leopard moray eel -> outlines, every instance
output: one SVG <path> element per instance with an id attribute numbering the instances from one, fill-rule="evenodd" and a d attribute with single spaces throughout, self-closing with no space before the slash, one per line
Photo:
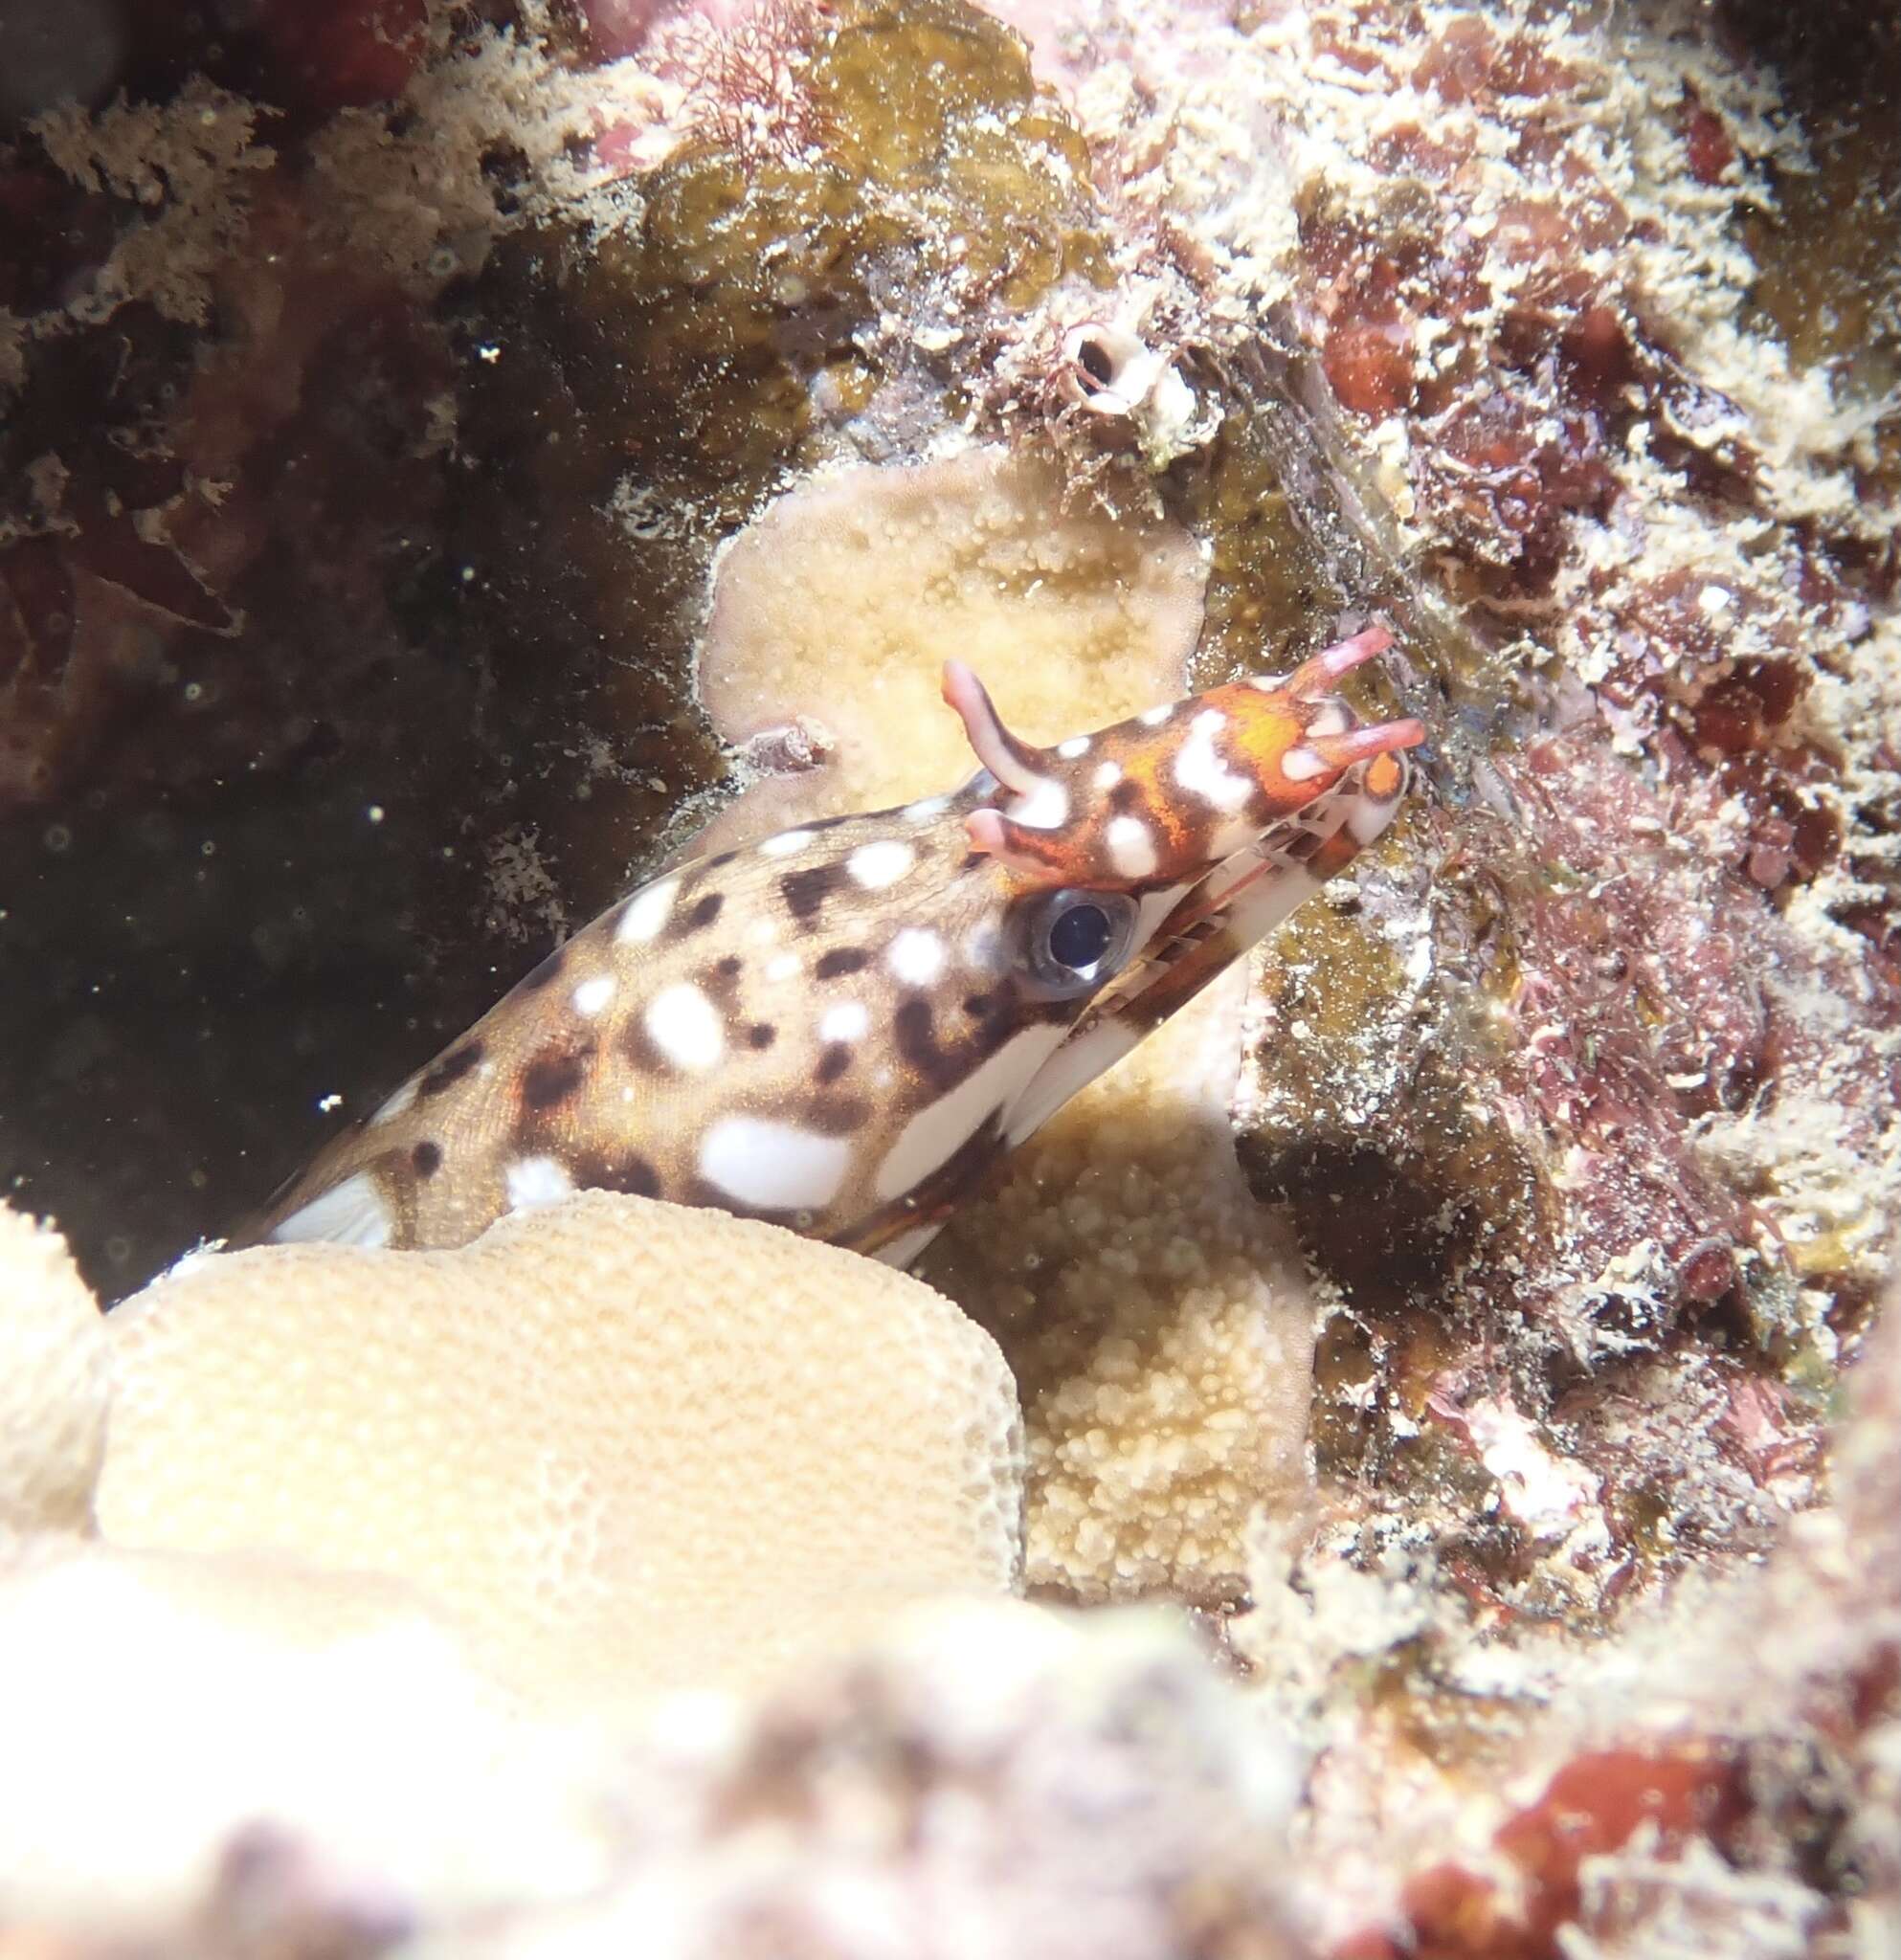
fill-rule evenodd
<path id="1" fill-rule="evenodd" d="M 943 689 L 983 768 L 958 791 L 871 814 L 826 818 L 666 870 L 555 950 L 471 1030 L 295 1177 L 233 1244 L 320 1239 L 397 1248 L 458 1246 L 501 1215 L 592 1187 L 630 1192 L 771 1219 L 903 1265 L 916 1256 L 1002 1155 L 1222 971 L 1385 829 L 1408 781 L 1401 752 L 1424 739 L 1417 720 L 1362 725 L 1333 685 L 1392 642 L 1375 626 L 1312 657 L 1290 677 L 1232 682 L 1043 750 L 1012 735 L 970 669 L 947 662 Z"/>

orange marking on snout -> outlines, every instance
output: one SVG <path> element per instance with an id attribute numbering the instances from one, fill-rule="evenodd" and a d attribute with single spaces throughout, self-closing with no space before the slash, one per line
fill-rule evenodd
<path id="1" fill-rule="evenodd" d="M 1244 684 L 1220 693 L 1231 698 L 1219 702 L 1229 718 L 1230 751 L 1265 789 L 1283 782 L 1280 766 L 1287 751 L 1301 742 L 1304 730 L 1301 721 L 1276 697 Z M 1303 797 L 1311 793 L 1310 788 L 1303 787 Z"/>
<path id="2" fill-rule="evenodd" d="M 1288 751 L 1305 741 L 1305 725 L 1301 714 L 1284 689 L 1266 693 L 1249 683 L 1236 683 L 1214 691 L 1206 699 L 1228 717 L 1221 744 L 1233 765 L 1251 776 L 1277 813 L 1296 811 L 1331 787 L 1340 771 L 1336 768 L 1296 782 L 1284 775 L 1282 766 Z"/>
<path id="3" fill-rule="evenodd" d="M 1398 795 L 1403 784 L 1403 768 L 1393 754 L 1385 753 L 1372 760 L 1366 767 L 1363 781 L 1367 793 L 1378 800 L 1385 800 Z"/>
<path id="4" fill-rule="evenodd" d="M 1179 737 L 1172 726 L 1161 739 L 1132 744 L 1116 757 L 1123 768 L 1123 781 L 1134 784 L 1141 798 L 1129 812 L 1148 823 L 1164 864 L 1187 851 L 1191 841 L 1191 829 L 1185 817 L 1181 791 L 1162 773 L 1175 757 Z"/>

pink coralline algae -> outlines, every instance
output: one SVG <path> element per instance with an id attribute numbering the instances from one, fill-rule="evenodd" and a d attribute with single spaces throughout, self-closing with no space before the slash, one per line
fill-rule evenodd
<path id="1" fill-rule="evenodd" d="M 1828 1382 L 1858 1339 L 1901 1197 L 1893 924 L 1894 697 L 1869 632 L 1893 598 L 1896 473 L 1848 379 L 1798 370 L 1773 337 L 1738 332 L 1762 211 L 1810 164 L 1764 73 L 1738 53 L 1664 33 L 1624 42 L 1621 68 L 1571 13 L 1416 11 L 1362 3 L 1301 18 L 1323 85 L 1289 113 L 1321 122 L 1353 154 L 1303 205 L 1290 311 L 1397 513 L 1422 665 L 1447 692 L 1442 806 L 1420 816 L 1411 853 L 1362 876 L 1332 928 L 1297 928 L 1293 957 L 1266 966 L 1240 1115 L 1243 1153 L 1263 1190 L 1291 1198 L 1312 1255 L 1342 1294 L 1321 1346 L 1315 1437 L 1324 1485 L 1371 1548 L 1434 1547 L 1482 1619 L 1547 1615 L 1559 1595 L 1614 1616 L 1662 1574 L 1717 1547 L 1750 1547 L 1816 1491 Z M 1866 190 L 1870 223 L 1891 224 L 1892 191 Z M 1434 634 L 1447 595 L 1462 607 L 1458 635 Z"/>

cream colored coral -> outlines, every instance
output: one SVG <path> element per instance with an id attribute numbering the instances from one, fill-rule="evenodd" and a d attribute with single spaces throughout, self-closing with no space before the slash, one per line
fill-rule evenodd
<path id="1" fill-rule="evenodd" d="M 454 1615 L 478 1659 L 535 1705 L 602 1713 L 659 1686 L 755 1684 L 803 1654 L 855 1638 L 899 1601 L 945 1591 L 1007 1592 L 1017 1577 L 1020 1445 L 1013 1385 L 994 1344 L 950 1304 L 909 1278 L 775 1228 L 612 1194 L 590 1192 L 551 1212 L 505 1220 L 458 1252 L 395 1254 L 320 1246 L 269 1248 L 198 1261 L 123 1306 L 111 1321 L 121 1389 L 98 1503 L 101 1530 L 123 1546 L 264 1553 L 410 1582 Z"/>
<path id="2" fill-rule="evenodd" d="M 1203 568 L 1195 544 L 1172 523 L 1112 516 L 1088 502 L 1064 510 L 1062 479 L 1049 463 L 985 448 L 924 467 L 854 469 L 812 483 L 779 501 L 739 537 L 721 563 L 699 677 L 699 694 L 723 735 L 741 741 L 802 716 L 818 723 L 836 745 L 820 771 L 761 784 L 721 820 L 719 835 L 755 833 L 796 815 L 875 808 L 956 785 L 976 768 L 960 724 L 938 699 L 941 663 L 953 655 L 977 668 L 1008 723 L 1033 741 L 1054 741 L 1113 722 L 1175 694 L 1200 627 Z"/>
<path id="3" fill-rule="evenodd" d="M 101 1317 L 59 1234 L 0 1204 L 0 1529 L 85 1529 L 90 1524 L 93 1487 L 101 1461 L 108 1388 L 106 1346 Z"/>
<path id="4" fill-rule="evenodd" d="M 1027 1580 L 1093 1599 L 1164 1589 L 1208 1604 L 1243 1591 L 1249 1520 L 1258 1506 L 1295 1510 L 1306 1493 L 1304 1451 L 1311 1378 L 1313 1304 L 1299 1254 L 1282 1221 L 1251 1196 L 1236 1162 L 1227 1111 L 1239 1062 L 1238 1024 L 1247 975 L 1238 968 L 1086 1091 L 1012 1159 L 995 1192 L 956 1220 L 925 1258 L 922 1269 L 995 1332 L 1018 1375 L 1029 1440 Z"/>

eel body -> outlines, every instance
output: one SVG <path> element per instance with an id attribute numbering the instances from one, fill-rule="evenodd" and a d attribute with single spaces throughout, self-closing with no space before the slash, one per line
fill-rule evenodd
<path id="1" fill-rule="evenodd" d="M 947 664 L 944 697 L 962 718 L 981 769 L 957 791 L 876 813 L 827 818 L 678 866 L 635 891 L 552 953 L 479 1022 L 290 1182 L 235 1242 L 325 1239 L 402 1249 L 466 1243 L 504 1212 L 553 1202 L 580 1187 L 623 1190 L 773 1220 L 902 1264 L 913 1258 L 1004 1154 L 1245 951 L 1383 830 L 1403 794 L 1418 721 L 1363 725 L 1333 689 L 1340 677 L 1391 643 L 1376 626 L 1314 656 L 1291 676 L 1232 683 L 1041 749 L 1013 736 L 968 668 Z"/>

